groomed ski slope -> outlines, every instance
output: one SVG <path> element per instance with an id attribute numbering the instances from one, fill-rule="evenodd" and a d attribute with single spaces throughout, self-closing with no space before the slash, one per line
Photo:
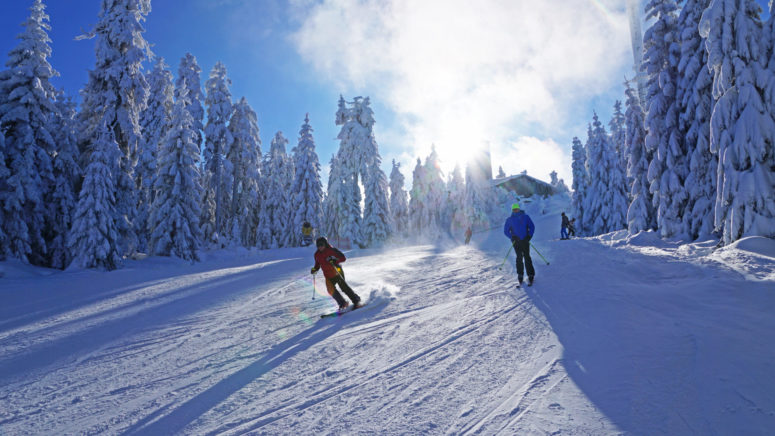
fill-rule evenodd
<path id="1" fill-rule="evenodd" d="M 333 307 L 318 274 L 315 301 L 310 273 L 312 249 L 286 249 L 258 252 L 217 252 L 195 265 L 161 257 L 131 262 L 116 272 L 74 271 L 51 273 L 6 262 L 0 293 L 0 434 L 369 434 L 579 434 L 772 434 L 775 429 L 775 255 L 772 240 L 754 238 L 713 253 L 709 244 L 674 247 L 644 233 L 626 244 L 616 233 L 595 239 L 559 241 L 559 207 L 526 205 L 538 228 L 534 243 L 552 265 L 533 255 L 537 275 L 535 287 L 516 290 L 513 253 L 502 271 L 498 267 L 508 245 L 499 228 L 475 235 L 470 246 L 449 243 L 377 250 L 354 250 L 344 265 L 348 282 L 369 301 L 364 308 L 335 319 L 318 319 Z"/>

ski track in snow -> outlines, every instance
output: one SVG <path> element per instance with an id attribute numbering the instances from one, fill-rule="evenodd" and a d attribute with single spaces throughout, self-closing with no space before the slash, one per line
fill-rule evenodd
<path id="1" fill-rule="evenodd" d="M 318 319 L 332 308 L 331 298 L 319 293 L 312 301 L 311 249 L 290 249 L 217 257 L 193 266 L 166 259 L 133 262 L 113 273 L 82 271 L 0 281 L 0 296 L 8 303 L 0 312 L 0 434 L 437 434 L 441 435 L 542 434 L 771 434 L 775 427 L 775 377 L 773 372 L 775 328 L 772 264 L 746 256 L 746 272 L 724 263 L 740 254 L 729 251 L 698 261 L 664 247 L 627 246 L 600 239 L 552 240 L 560 219 L 554 214 L 534 217 L 539 231 L 534 242 L 551 263 L 548 267 L 535 253 L 536 286 L 517 289 L 512 254 L 504 269 L 497 268 L 507 242 L 498 229 L 475 237 L 474 245 L 442 248 L 429 245 L 350 252 L 345 268 L 348 281 L 368 305 L 338 318 Z M 322 277 L 316 277 L 318 289 L 324 292 Z"/>

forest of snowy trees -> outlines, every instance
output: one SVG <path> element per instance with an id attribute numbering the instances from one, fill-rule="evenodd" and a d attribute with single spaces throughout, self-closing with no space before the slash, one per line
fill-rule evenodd
<path id="1" fill-rule="evenodd" d="M 593 235 L 624 229 L 631 234 L 649 230 L 658 231 L 661 237 L 688 241 L 717 236 L 724 245 L 747 236 L 775 236 L 775 19 L 772 14 L 775 2 L 771 1 L 768 22 L 761 21 L 762 10 L 754 0 L 649 0 L 644 9 L 651 25 L 644 34 L 642 71 L 647 79 L 645 90 L 634 89 L 629 82 L 625 83 L 625 113 L 617 101 L 607 132 L 595 113 L 584 144 L 577 138 L 573 138 L 573 208 L 582 234 Z"/>
<path id="2" fill-rule="evenodd" d="M 218 62 L 202 84 L 202 71 L 193 55 L 183 54 L 175 77 L 163 59 L 152 55 L 143 24 L 150 10 L 150 0 L 104 0 L 94 29 L 78 38 L 95 40 L 96 61 L 81 92 L 79 105 L 50 82 L 58 74 L 47 59 L 51 56 L 48 17 L 42 0 L 31 0 L 30 13 L 0 76 L 0 259 L 14 258 L 31 264 L 63 269 L 71 266 L 117 269 L 125 258 L 141 253 L 197 260 L 201 249 L 237 246 L 267 248 L 300 246 L 302 223 L 309 222 L 318 233 L 354 246 L 375 247 L 391 240 L 417 236 L 434 239 L 446 233 L 461 234 L 466 227 L 489 228 L 491 212 L 510 198 L 467 168 L 457 167 L 448 175 L 443 174 L 436 149 L 412 168 L 411 189 L 407 192 L 402 168 L 394 159 L 388 179 L 374 132 L 375 119 L 369 97 L 340 98 L 335 115 L 340 149 L 331 156 L 327 188 L 323 189 L 310 116 L 306 114 L 294 144 L 281 132 L 275 132 L 264 155 L 257 116 L 244 97 L 234 102 L 226 66 Z M 630 233 L 655 229 L 662 237 L 689 240 L 716 235 L 726 244 L 748 235 L 775 236 L 775 18 L 762 23 L 759 7 L 753 0 L 650 0 L 645 8 L 652 24 L 645 35 L 643 69 L 649 80 L 645 90 L 626 87 L 624 107 L 617 101 L 607 129 L 595 113 L 585 143 L 573 138 L 573 206 L 581 234 L 593 235 L 626 228 Z M 560 192 L 568 189 L 553 172 L 552 183 Z"/>
<path id="3" fill-rule="evenodd" d="M 234 246 L 268 248 L 300 246 L 302 224 L 308 222 L 321 234 L 362 247 L 378 246 L 388 240 L 426 232 L 437 237 L 443 231 L 485 221 L 486 209 L 494 204 L 488 195 L 489 186 L 464 182 L 459 168 L 445 181 L 435 151 L 416 169 L 411 194 L 404 189 L 404 177 L 394 160 L 389 182 L 381 168 L 382 160 L 373 131 L 375 121 L 369 97 L 355 97 L 351 102 L 340 97 L 335 119 L 340 128 L 338 152 L 331 158 L 328 186 L 324 193 L 309 113 L 303 120 L 296 145 L 288 150 L 290 141 L 279 131 L 273 136 L 268 153 L 262 154 L 258 117 L 244 97 L 234 103 L 226 66 L 216 62 L 203 85 L 197 59 L 189 52 L 181 58 L 175 79 L 164 59 L 153 56 L 142 25 L 150 9 L 150 0 L 104 0 L 94 29 L 78 39 L 95 39 L 96 62 L 81 93 L 80 107 L 49 81 L 57 74 L 48 61 L 51 54 L 48 18 L 43 0 L 34 0 L 17 47 L 8 54 L 7 68 L 0 73 L 0 260 L 8 257 L 44 267 L 65 268 L 72 264 L 110 270 L 119 267 L 123 259 L 139 252 L 196 261 L 202 248 Z M 468 207 L 442 208 L 441 203 L 450 200 Z"/>

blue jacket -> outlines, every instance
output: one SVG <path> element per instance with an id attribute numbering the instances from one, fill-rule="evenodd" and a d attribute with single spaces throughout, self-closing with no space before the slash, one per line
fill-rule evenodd
<path id="1" fill-rule="evenodd" d="M 504 234 L 509 238 L 515 236 L 521 240 L 526 238 L 528 235 L 532 238 L 535 230 L 535 226 L 530 217 L 525 212 L 521 210 L 517 212 L 513 212 L 511 216 L 506 221 L 504 227 Z"/>

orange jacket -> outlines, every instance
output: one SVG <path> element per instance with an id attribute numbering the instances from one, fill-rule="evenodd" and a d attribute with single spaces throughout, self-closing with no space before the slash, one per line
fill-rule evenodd
<path id="1" fill-rule="evenodd" d="M 335 266 L 329 262 L 329 258 L 334 258 L 336 264 L 343 263 L 346 259 L 345 255 L 339 250 L 330 246 L 321 251 L 316 249 L 314 256 L 315 261 L 314 270 L 322 269 L 325 277 L 328 278 L 332 278 L 338 275 L 339 273 Z"/>

